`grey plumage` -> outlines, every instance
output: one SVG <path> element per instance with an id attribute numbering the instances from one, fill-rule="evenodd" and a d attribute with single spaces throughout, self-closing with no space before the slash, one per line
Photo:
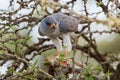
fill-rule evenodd
<path id="1" fill-rule="evenodd" d="M 48 16 L 43 19 L 42 20 L 39 26 L 39 27 L 38 31 L 40 35 L 47 36 L 50 38 L 51 38 L 51 39 L 56 47 L 57 47 L 57 50 L 61 51 L 62 49 L 62 44 L 59 39 L 59 38 L 57 37 L 61 35 L 63 38 L 63 42 L 66 47 L 67 52 L 68 51 L 71 51 L 72 47 L 71 40 L 70 42 L 70 37 L 69 33 L 72 32 L 74 32 L 78 30 L 78 23 L 77 19 L 71 16 L 66 15 L 61 13 L 55 13 L 53 14 Z M 52 23 L 55 23 L 56 24 L 56 28 L 54 29 L 50 28 L 49 25 L 50 24 Z"/>

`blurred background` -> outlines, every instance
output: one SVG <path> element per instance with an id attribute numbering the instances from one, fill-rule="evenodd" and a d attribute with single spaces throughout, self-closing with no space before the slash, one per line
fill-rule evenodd
<path id="1" fill-rule="evenodd" d="M 104 21 L 108 20 L 108 16 L 105 13 L 100 6 L 101 3 L 97 3 L 97 1 L 95 0 L 87 0 L 85 4 L 84 2 L 84 0 L 75 0 L 74 4 L 66 4 L 72 0 L 49 0 L 47 3 L 47 0 L 40 0 L 41 4 L 41 6 L 37 5 L 37 9 L 33 12 L 32 12 L 34 8 L 36 6 L 37 0 L 33 1 L 29 2 L 30 1 L 31 0 L 22 0 L 27 3 L 27 1 L 30 3 L 28 3 L 28 4 L 26 8 L 24 8 L 25 5 L 18 2 L 21 2 L 21 0 L 0 0 L 0 12 L 2 15 L 3 16 L 7 17 L 9 15 L 6 15 L 7 13 L 17 11 L 17 13 L 9 17 L 11 17 L 11 21 L 13 18 L 13 20 L 17 19 L 19 24 L 17 24 L 15 25 L 9 22 L 7 18 L 5 19 L 7 20 L 0 20 L 0 27 L 3 27 L 4 24 L 10 23 L 9 25 L 12 28 L 9 28 L 8 32 L 12 31 L 13 32 L 12 34 L 10 33 L 9 35 L 4 33 L 2 34 L 2 30 L 1 28 L 0 33 L 2 36 L 0 40 L 1 41 L 0 43 L 1 47 L 3 43 L 1 43 L 3 39 L 3 41 L 12 37 L 14 43 L 14 39 L 13 38 L 16 38 L 15 41 L 20 34 L 20 36 L 24 36 L 29 35 L 28 40 L 26 42 L 23 40 L 21 38 L 21 42 L 19 41 L 17 46 L 21 47 L 20 48 L 20 51 L 19 49 L 17 50 L 20 54 L 22 56 L 21 54 L 25 52 L 26 48 L 26 47 L 23 49 L 21 49 L 23 45 L 20 44 L 23 42 L 28 43 L 29 46 L 39 43 L 39 38 L 48 38 L 45 36 L 40 36 L 38 33 L 38 27 L 40 22 L 39 20 L 27 22 L 24 22 L 19 23 L 20 17 L 22 17 L 27 21 L 29 17 L 32 20 L 34 16 L 35 20 L 37 17 L 38 19 L 43 18 L 43 16 L 47 15 L 46 10 L 47 10 L 49 14 L 50 14 L 54 13 L 54 9 L 55 10 L 61 6 L 67 5 L 68 9 L 69 9 L 68 11 L 65 9 L 61 9 L 61 11 L 59 12 L 65 13 L 69 13 L 69 10 L 71 10 L 75 12 L 80 15 L 86 15 L 85 9 L 85 5 L 87 9 L 86 9 L 89 14 L 87 16 L 90 18 L 94 18 L 100 20 L 104 20 Z M 120 37 L 119 33 L 112 32 L 110 33 L 93 33 L 92 35 L 92 39 L 95 39 L 98 51 L 103 55 L 108 56 L 111 58 L 111 56 L 117 57 L 119 59 L 120 57 L 120 45 L 119 40 L 120 42 Z M 39 66 L 43 66 L 42 63 L 43 59 L 52 54 L 56 55 L 57 52 L 56 49 L 51 49 L 42 53 L 42 55 L 38 55 L 31 59 L 30 62 L 34 64 L 34 62 L 38 61 L 37 64 Z M 90 26 L 90 30 L 91 32 L 98 31 L 102 32 L 103 31 L 111 31 L 111 29 L 109 25 L 109 23 L 104 25 L 103 23 L 92 22 L 89 26 Z M 114 16 L 118 15 L 119 16 L 118 14 L 120 14 L 120 9 L 116 9 L 116 5 L 112 3 L 115 3 L 113 2 L 108 2 L 110 1 L 108 0 L 102 0 L 102 4 L 103 3 L 106 5 L 108 4 L 108 8 L 109 12 L 110 13 Z M 80 63 L 84 62 L 87 58 L 88 55 L 83 53 L 82 51 L 77 51 L 74 59 Z M 10 64 L 15 62 L 14 61 L 10 59 L 10 60 L 5 62 L 4 65 L 0 66 L 0 74 L 5 74 L 8 69 L 8 67 L 14 64 Z M 80 46 L 84 46 L 88 44 L 81 36 L 78 41 L 78 43 Z M 12 49 L 14 53 L 14 50 L 15 46 L 11 44 L 15 44 L 13 43 L 6 43 L 7 47 L 12 51 Z M 79 31 L 81 31 L 86 24 L 87 26 L 87 23 L 83 24 L 84 23 L 80 23 L 78 26 Z M 36 53 L 37 55 L 37 51 L 33 51 L 32 53 L 26 55 L 25 57 L 30 58 Z M 89 62 L 98 64 L 96 60 L 93 59 L 95 58 L 89 58 Z M 47 45 L 54 44 L 50 41 L 47 41 L 43 44 Z M 68 57 L 72 57 L 73 56 L 73 52 L 71 52 Z M 88 32 L 88 28 L 83 31 L 83 33 Z M 14 34 L 15 30 L 19 35 L 14 35 L 15 33 Z M 114 30 L 116 30 L 115 26 L 111 28 Z M 38 21 L 38 24 L 36 25 L 33 24 Z M 27 17 L 23 17 L 24 16 L 29 15 L 30 13 L 30 16 Z M 20 30 L 17 32 L 17 29 L 22 29 Z M 52 2 L 56 2 L 54 3 L 52 5 Z M 26 27 L 30 26 L 30 28 L 28 28 Z M 117 63 L 119 63 L 119 61 L 118 59 Z M 24 5 L 22 8 L 21 5 Z M 31 11 L 32 13 L 32 17 L 31 16 Z M 86 35 L 89 36 L 89 35 L 90 34 Z M 107 58 L 108 60 L 110 59 L 108 58 Z M 120 2 L 119 0 L 117 1 Z M 4 14 L 5 11 L 5 16 Z M 8 28 L 7 26 L 6 29 Z M 4 35 L 4 39 L 3 37 Z M 2 53 L 1 51 L 0 53 Z M 114 65 L 116 65 L 115 63 Z M 39 3 L 39 0 L 38 1 Z M 59 4 L 56 4 L 57 3 Z M 20 9 L 21 8 L 23 9 Z M 22 64 L 21 65 L 22 67 Z"/>

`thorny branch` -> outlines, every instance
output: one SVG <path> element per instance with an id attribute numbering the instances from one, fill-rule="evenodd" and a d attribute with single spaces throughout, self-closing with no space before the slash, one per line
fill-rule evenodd
<path id="1" fill-rule="evenodd" d="M 45 45 L 43 44 L 47 41 L 50 41 L 50 39 L 46 38 L 38 38 L 38 42 L 37 43 L 33 43 L 31 40 L 31 34 L 34 27 L 38 25 L 42 18 L 43 18 L 50 14 L 60 12 L 65 13 L 61 11 L 64 10 L 66 11 L 65 14 L 71 15 L 75 17 L 79 20 L 81 20 L 80 24 L 87 24 L 87 26 L 83 27 L 82 30 L 75 33 L 77 35 L 74 40 L 75 40 L 76 43 L 73 42 L 73 50 L 74 56 L 75 56 L 76 49 L 77 50 L 87 54 L 88 55 L 93 58 L 99 63 L 101 64 L 105 73 L 109 71 L 111 71 L 113 74 L 111 78 L 111 80 L 118 80 L 116 79 L 115 79 L 116 73 L 119 77 L 119 73 L 118 72 L 120 71 L 119 66 L 118 64 L 117 69 L 114 69 L 111 65 L 109 61 L 107 61 L 106 57 L 103 55 L 101 53 L 97 48 L 97 45 L 94 39 L 92 39 L 92 35 L 98 33 L 102 35 L 104 33 L 108 34 L 115 33 L 120 34 L 120 29 L 119 31 L 120 23 L 120 19 L 116 16 L 120 16 L 119 14 L 114 17 L 110 11 L 109 9 L 108 11 L 108 7 L 110 4 L 110 2 L 115 5 L 117 6 L 113 9 L 111 11 L 119 11 L 120 9 L 120 5 L 118 0 L 108 0 L 108 2 L 106 6 L 103 1 L 104 0 L 96 0 L 98 7 L 102 8 L 102 9 L 105 14 L 107 18 L 106 20 L 101 20 L 96 17 L 91 18 L 89 15 L 97 14 L 97 15 L 101 13 L 102 12 L 92 13 L 94 14 L 89 13 L 86 4 L 87 6 L 87 0 L 82 0 L 84 3 L 84 11 L 86 15 L 82 15 L 78 13 L 73 11 L 73 9 L 77 0 L 72 0 L 66 3 L 67 4 L 62 4 L 61 5 L 60 0 L 55 0 L 51 1 L 47 0 L 20 0 L 14 1 L 16 0 L 10 0 L 9 10 L 5 11 L 6 10 L 0 10 L 0 60 L 1 60 L 0 64 L 1 66 L 5 64 L 7 61 L 11 60 L 15 61 L 11 65 L 16 68 L 15 72 L 22 62 L 24 65 L 20 71 L 21 72 L 27 69 L 27 66 L 28 68 L 30 64 L 29 63 L 35 56 L 40 55 L 44 52 L 45 52 L 54 48 L 56 47 L 52 45 Z M 90 24 L 94 22 L 97 23 L 99 23 L 105 25 L 106 25 L 112 29 L 108 31 L 91 31 L 91 27 Z M 84 68 L 84 66 L 76 62 L 75 61 L 75 57 L 74 57 L 73 58 L 73 66 L 74 70 L 71 70 L 71 67 L 66 68 L 68 69 L 63 69 L 67 76 L 68 78 L 68 74 L 73 72 L 74 73 L 76 74 L 76 72 L 80 74 L 81 70 L 76 70 L 74 66 L 77 65 L 80 67 Z M 80 37 L 82 37 L 87 43 L 87 45 L 82 46 L 79 44 L 77 42 Z M 49 74 L 40 69 L 38 70 L 50 78 L 52 78 L 57 79 L 55 75 L 50 75 L 50 72 Z M 13 76 L 14 78 L 14 75 L 6 75 L 5 74 L 4 79 L 6 79 L 11 76 L 12 77 Z M 22 10 L 30 10 L 26 12 L 28 13 L 21 14 Z M 27 58 L 26 56 L 30 54 L 30 55 L 33 54 L 31 58 Z M 15 9 L 14 4 L 18 4 L 18 8 L 16 8 Z M 69 9 L 69 5 L 71 5 L 72 3 L 72 9 Z M 52 13 L 50 12 L 48 8 L 52 9 Z M 53 70 L 53 73 L 59 74 L 55 71 Z M 52 64 L 52 69 L 54 69 L 54 68 L 56 65 L 53 66 Z M 24 35 L 23 32 L 23 31 L 25 31 Z M 88 29 L 87 30 L 87 31 L 84 30 Z M 17 65 L 14 64 L 17 63 Z"/>

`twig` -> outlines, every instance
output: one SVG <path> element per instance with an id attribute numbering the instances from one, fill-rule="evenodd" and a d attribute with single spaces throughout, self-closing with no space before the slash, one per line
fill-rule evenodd
<path id="1" fill-rule="evenodd" d="M 54 78 L 54 77 L 43 70 L 39 68 L 39 71 L 46 75 L 53 80 L 58 80 Z"/>
<path id="2" fill-rule="evenodd" d="M 29 63 L 29 62 L 23 58 L 21 58 L 14 54 L 14 55 L 8 53 L 4 53 L 5 56 L 10 57 L 14 59 L 14 58 L 19 60 L 26 64 L 28 67 Z"/>

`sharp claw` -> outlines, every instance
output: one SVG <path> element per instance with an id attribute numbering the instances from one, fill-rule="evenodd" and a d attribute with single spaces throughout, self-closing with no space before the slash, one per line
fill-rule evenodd
<path id="1" fill-rule="evenodd" d="M 61 61 L 60 64 L 62 67 L 67 67 L 67 61 Z"/>
<path id="2" fill-rule="evenodd" d="M 60 65 L 63 67 L 67 67 L 67 61 L 63 60 L 61 62 L 60 60 Z M 56 57 L 58 60 L 61 56 L 61 52 L 59 50 Z M 64 57 L 68 56 L 67 55 L 67 51 L 64 52 Z M 63 59 L 64 59 L 64 58 L 63 57 Z"/>

